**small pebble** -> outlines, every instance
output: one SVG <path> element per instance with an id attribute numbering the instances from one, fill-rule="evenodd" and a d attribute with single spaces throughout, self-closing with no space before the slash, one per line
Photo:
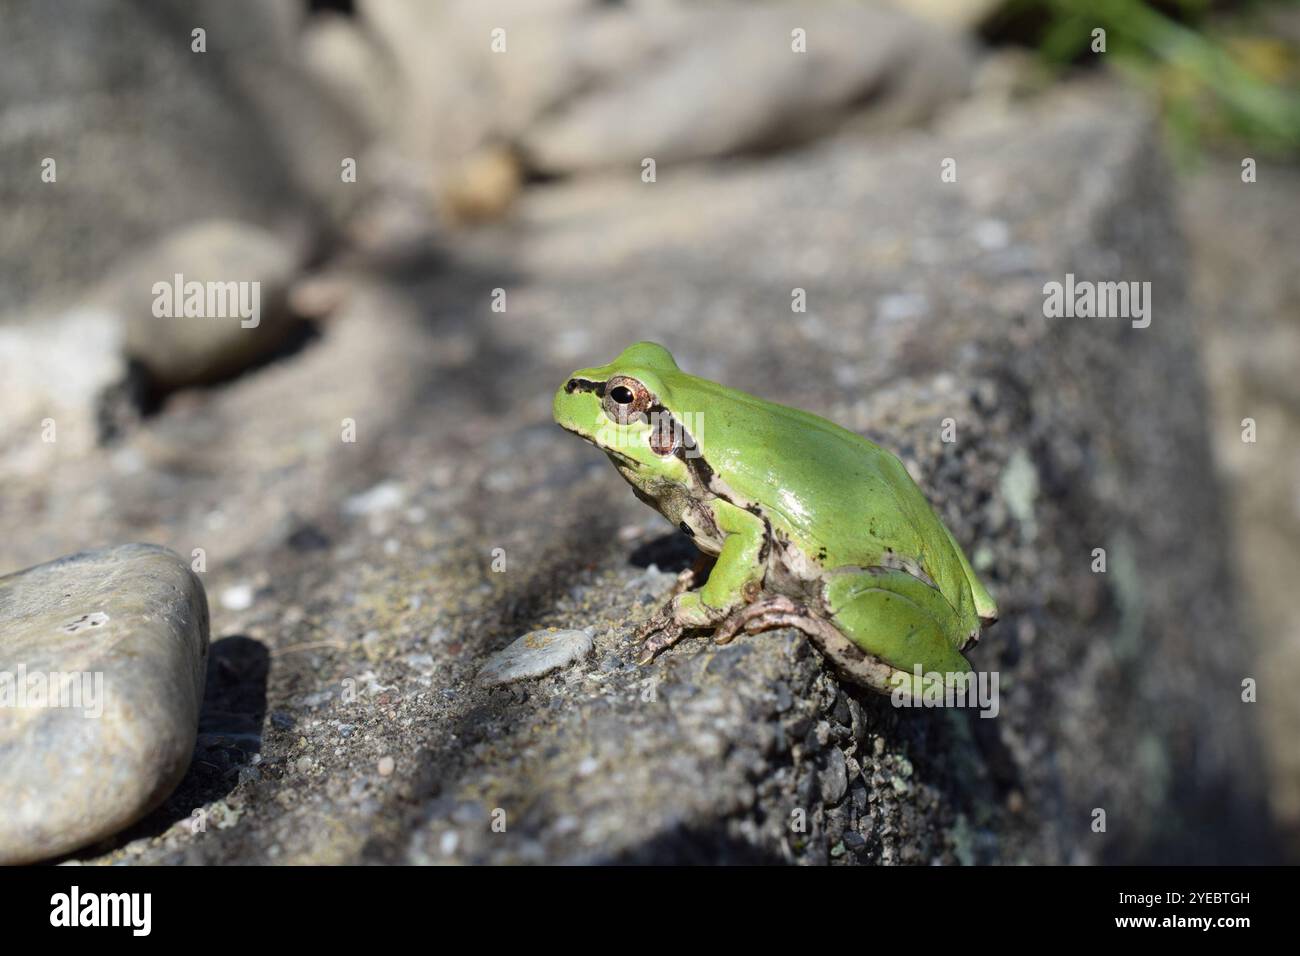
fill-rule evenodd
<path id="1" fill-rule="evenodd" d="M 590 654 L 594 640 L 594 628 L 579 630 L 540 629 L 523 635 L 505 648 L 491 656 L 478 674 L 478 681 L 485 686 L 496 686 L 543 675 L 569 664 Z"/>
<path id="2" fill-rule="evenodd" d="M 837 746 L 829 749 L 826 768 L 820 773 L 820 783 L 823 801 L 828 805 L 838 804 L 843 798 L 848 788 L 848 781 L 846 761 L 842 752 Z"/>
<path id="3" fill-rule="evenodd" d="M 884 324 L 920 319 L 928 314 L 929 304 L 925 296 L 917 293 L 896 293 L 880 297 L 877 302 L 877 317 Z"/>
<path id="4" fill-rule="evenodd" d="M 247 584 L 239 584 L 225 589 L 221 592 L 220 603 L 224 609 L 234 611 L 243 611 L 251 607 L 253 602 L 253 588 Z"/>
<path id="5" fill-rule="evenodd" d="M 983 249 L 993 251 L 1003 249 L 1008 245 L 1010 238 L 1010 229 L 1006 222 L 994 219 L 986 219 L 977 223 L 973 231 L 975 240 Z"/>
<path id="6" fill-rule="evenodd" d="M 381 777 L 388 777 L 392 775 L 395 769 L 395 759 L 391 756 L 383 756 L 378 762 L 378 772 Z"/>
<path id="7" fill-rule="evenodd" d="M 379 514 L 400 506 L 404 503 L 406 496 L 405 491 L 401 485 L 395 482 L 383 482 L 361 493 L 348 498 L 343 502 L 342 510 L 345 515 L 356 516 Z"/>

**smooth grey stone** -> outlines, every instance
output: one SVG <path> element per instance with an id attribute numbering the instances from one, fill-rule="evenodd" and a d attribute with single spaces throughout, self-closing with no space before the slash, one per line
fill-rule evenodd
<path id="1" fill-rule="evenodd" d="M 203 584 L 178 555 L 157 545 L 131 544 L 75 554 L 0 578 L 0 838 L 0 865 L 32 862 L 65 853 L 114 834 L 140 818 L 167 797 L 186 773 L 194 746 L 207 662 L 210 621 Z M 76 675 L 73 684 L 63 684 L 57 707 L 48 688 L 60 686 L 55 675 Z"/>
<path id="2" fill-rule="evenodd" d="M 505 648 L 491 656 L 478 674 L 478 681 L 488 687 L 544 675 L 586 656 L 592 651 L 594 634 L 593 629 L 559 630 L 551 628 L 532 631 L 518 638 Z"/>

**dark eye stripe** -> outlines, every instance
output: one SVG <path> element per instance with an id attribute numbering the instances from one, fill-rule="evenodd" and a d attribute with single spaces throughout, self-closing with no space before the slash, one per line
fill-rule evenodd
<path id="1" fill-rule="evenodd" d="M 566 393 L 571 394 L 578 391 L 585 392 L 593 392 L 599 397 L 603 399 L 605 387 L 606 383 L 582 379 L 570 379 L 565 386 Z"/>

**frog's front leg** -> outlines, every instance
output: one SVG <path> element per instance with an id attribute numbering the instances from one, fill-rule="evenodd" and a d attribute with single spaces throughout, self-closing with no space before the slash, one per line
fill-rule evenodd
<path id="1" fill-rule="evenodd" d="M 711 627 L 726 618 L 734 610 L 754 600 L 761 590 L 765 569 L 765 556 L 768 550 L 768 530 L 765 522 L 749 512 L 721 500 L 715 500 L 709 504 L 716 526 L 725 536 L 715 563 L 703 588 L 678 594 L 639 629 L 638 636 L 644 643 L 639 663 L 646 664 L 663 650 L 679 641 L 687 629 Z"/>

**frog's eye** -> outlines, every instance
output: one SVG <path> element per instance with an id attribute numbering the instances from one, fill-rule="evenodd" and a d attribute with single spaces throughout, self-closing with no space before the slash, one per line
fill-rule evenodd
<path id="1" fill-rule="evenodd" d="M 604 411 L 611 419 L 622 424 L 639 419 L 650 405 L 650 394 L 641 382 L 626 376 L 616 376 L 606 383 L 603 400 Z"/>

